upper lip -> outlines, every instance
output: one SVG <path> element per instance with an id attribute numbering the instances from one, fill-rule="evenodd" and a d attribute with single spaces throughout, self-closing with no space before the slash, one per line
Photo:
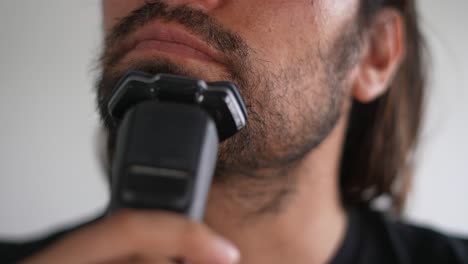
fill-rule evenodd
<path id="1" fill-rule="evenodd" d="M 214 61 L 218 63 L 223 64 L 224 59 L 220 52 L 211 47 L 205 42 L 191 34 L 181 26 L 175 25 L 164 24 L 159 22 L 154 22 L 145 26 L 141 29 L 136 32 L 134 41 L 131 46 L 136 47 L 140 43 L 146 41 L 155 40 L 162 41 L 171 42 L 187 46 L 196 50 L 204 54 L 210 58 Z"/>

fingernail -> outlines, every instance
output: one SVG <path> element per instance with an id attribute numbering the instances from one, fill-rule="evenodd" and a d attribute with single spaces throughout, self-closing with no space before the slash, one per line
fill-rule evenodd
<path id="1" fill-rule="evenodd" d="M 240 253 L 238 249 L 231 243 L 222 238 L 218 238 L 217 245 L 218 249 L 219 247 L 219 252 L 223 254 L 223 259 L 224 257 L 227 262 L 228 263 L 237 263 L 240 259 Z"/>

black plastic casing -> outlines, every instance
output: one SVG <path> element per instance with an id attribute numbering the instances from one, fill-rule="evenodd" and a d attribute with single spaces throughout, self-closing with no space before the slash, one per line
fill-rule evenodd
<path id="1" fill-rule="evenodd" d="M 246 125 L 247 115 L 247 110 L 242 98 L 235 85 L 229 82 L 211 82 L 207 83 L 201 80 L 180 76 L 165 74 L 161 74 L 151 75 L 143 72 L 135 71 L 130 71 L 117 85 L 108 104 L 108 111 L 113 120 L 119 123 L 125 113 L 131 108 L 137 104 L 144 101 L 167 102 L 175 102 L 187 104 L 198 105 L 210 114 L 214 120 L 218 130 L 218 134 L 220 142 L 234 135 Z"/>
<path id="2" fill-rule="evenodd" d="M 202 221 L 205 205 L 216 163 L 219 139 L 216 125 L 211 116 L 199 106 L 179 103 L 145 101 L 128 110 L 121 122 L 118 133 L 112 171 L 112 192 L 111 203 L 109 208 L 110 212 L 118 208 L 131 208 L 152 209 L 156 208 L 181 213 L 195 220 Z"/>

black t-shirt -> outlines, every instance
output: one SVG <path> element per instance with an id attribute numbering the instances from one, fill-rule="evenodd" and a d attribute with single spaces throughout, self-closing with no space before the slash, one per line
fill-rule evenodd
<path id="1" fill-rule="evenodd" d="M 347 232 L 344 240 L 337 254 L 331 262 L 331 264 L 431 264 L 447 264 L 464 263 L 468 264 L 468 240 L 448 236 L 429 229 L 406 224 L 396 220 L 382 213 L 377 212 L 364 208 L 349 211 Z"/>
<path id="2" fill-rule="evenodd" d="M 345 237 L 336 255 L 329 264 L 434 264 L 468 263 L 468 240 L 461 239 L 444 235 L 431 230 L 406 224 L 393 220 L 384 214 L 364 208 L 349 210 L 348 225 Z M 83 226 L 83 225 L 57 233 L 45 239 L 24 243 L 16 243 L 0 242 L 0 263 L 14 263 L 42 250 L 65 235 Z"/>

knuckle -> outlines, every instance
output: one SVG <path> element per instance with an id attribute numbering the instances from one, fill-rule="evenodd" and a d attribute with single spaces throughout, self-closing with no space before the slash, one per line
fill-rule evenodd
<path id="1" fill-rule="evenodd" d="M 139 222 L 137 217 L 133 214 L 127 211 L 123 211 L 115 214 L 114 218 L 115 228 L 120 231 L 123 237 L 127 240 L 131 241 L 135 243 L 136 242 L 141 239 L 140 238 L 141 232 L 139 232 L 141 224 Z"/>
<path id="2" fill-rule="evenodd" d="M 201 225 L 191 222 L 190 222 L 185 225 L 185 227 L 181 236 L 182 243 L 187 250 L 194 249 L 198 248 L 199 245 L 203 243 L 204 240 L 206 240 L 206 232 Z"/>

